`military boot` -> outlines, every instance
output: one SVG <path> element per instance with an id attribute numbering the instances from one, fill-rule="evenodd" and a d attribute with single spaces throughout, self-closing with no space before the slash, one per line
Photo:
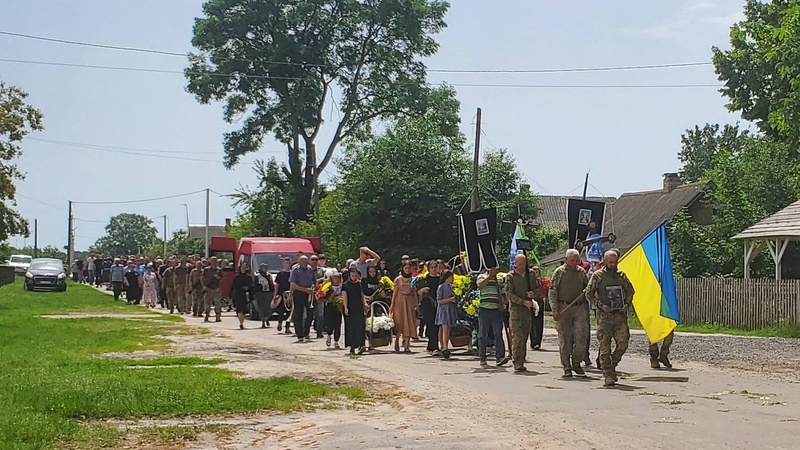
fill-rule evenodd
<path id="1" fill-rule="evenodd" d="M 204 322 L 210 322 L 210 314 L 208 313 L 205 314 Z"/>
<path id="2" fill-rule="evenodd" d="M 610 371 L 605 371 L 604 374 L 604 387 L 610 387 L 615 385 L 615 379 L 614 374 Z"/>
<path id="3" fill-rule="evenodd" d="M 660 369 L 660 366 L 659 359 L 651 357 L 650 360 L 651 369 Z"/>
<path id="4" fill-rule="evenodd" d="M 657 362 L 659 362 L 665 366 L 667 368 L 672 368 L 672 365 L 669 360 L 667 355 L 662 355 L 658 358 Z"/>

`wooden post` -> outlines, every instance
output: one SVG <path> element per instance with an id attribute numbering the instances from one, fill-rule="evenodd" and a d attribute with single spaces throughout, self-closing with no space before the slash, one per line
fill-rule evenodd
<path id="1" fill-rule="evenodd" d="M 471 187 L 471 212 L 479 210 L 481 206 L 478 189 L 478 184 L 479 178 L 478 174 L 479 164 L 480 142 L 481 134 L 481 119 L 482 113 L 481 108 L 478 107 L 476 117 L 476 132 L 474 150 L 474 157 L 472 178 Z"/>

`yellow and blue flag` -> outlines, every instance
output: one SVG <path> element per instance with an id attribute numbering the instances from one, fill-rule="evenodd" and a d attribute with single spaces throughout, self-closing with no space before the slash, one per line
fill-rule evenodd
<path id="1" fill-rule="evenodd" d="M 652 231 L 622 257 L 618 265 L 619 269 L 625 273 L 633 285 L 636 292 L 633 301 L 635 311 L 651 343 L 655 343 L 665 338 L 680 323 L 677 294 L 665 224 L 661 225 Z"/>

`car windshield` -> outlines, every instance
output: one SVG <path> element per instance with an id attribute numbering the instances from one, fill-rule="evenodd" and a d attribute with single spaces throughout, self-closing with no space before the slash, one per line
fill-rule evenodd
<path id="1" fill-rule="evenodd" d="M 267 263 L 269 272 L 276 273 L 282 269 L 282 262 L 284 258 L 288 258 L 293 259 L 291 254 L 271 253 L 258 253 L 253 256 L 253 265 L 252 272 L 257 272 L 262 264 Z"/>
<path id="2" fill-rule="evenodd" d="M 32 259 L 32 257 L 28 256 L 12 256 L 10 260 L 11 263 L 20 263 L 27 264 L 31 263 Z"/>
<path id="3" fill-rule="evenodd" d="M 31 264 L 30 269 L 47 270 L 54 270 L 59 271 L 63 270 L 63 266 L 59 262 L 53 261 L 42 261 L 36 262 Z"/>

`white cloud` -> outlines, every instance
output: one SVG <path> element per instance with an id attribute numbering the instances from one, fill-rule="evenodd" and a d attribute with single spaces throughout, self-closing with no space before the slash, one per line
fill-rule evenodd
<path id="1" fill-rule="evenodd" d="M 647 27 L 631 28 L 624 30 L 627 32 L 653 38 L 667 38 L 671 39 L 687 37 L 697 33 L 699 29 L 705 28 L 709 26 L 729 27 L 735 23 L 744 19 L 743 6 L 740 2 L 712 2 L 704 1 L 691 4 L 683 9 L 678 10 L 672 15 Z"/>

